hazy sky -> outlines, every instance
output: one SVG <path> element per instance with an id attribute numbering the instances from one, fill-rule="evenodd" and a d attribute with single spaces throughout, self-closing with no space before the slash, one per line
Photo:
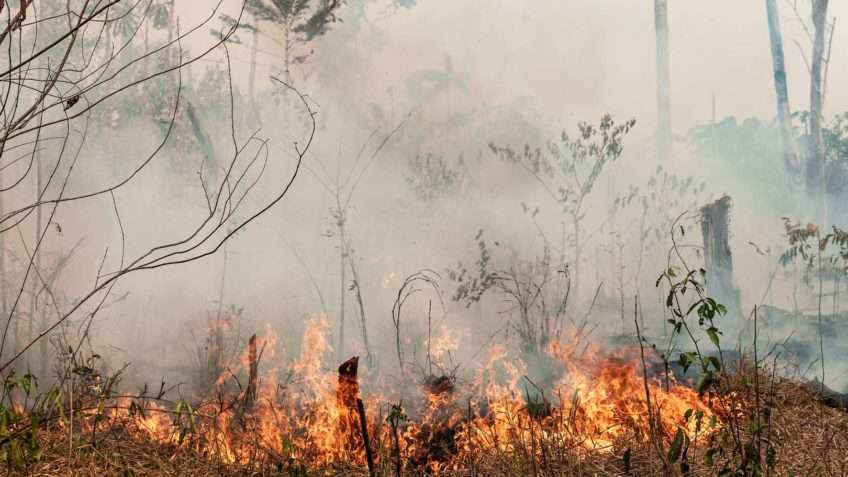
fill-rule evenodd
<path id="1" fill-rule="evenodd" d="M 388 48 L 381 53 L 373 74 L 399 78 L 409 72 L 440 62 L 444 51 L 454 57 L 457 69 L 467 74 L 477 94 L 506 101 L 518 96 L 532 96 L 553 114 L 595 115 L 607 110 L 637 116 L 645 123 L 651 122 L 654 109 L 654 51 L 653 2 L 616 0 L 541 0 L 530 2 L 507 0 L 422 0 L 417 7 L 385 21 Z M 717 0 L 670 2 L 671 68 L 673 91 L 673 112 L 677 128 L 710 116 L 712 93 L 716 95 L 719 115 L 774 115 L 769 43 L 764 0 Z M 797 40 L 808 55 L 809 44 L 787 1 L 781 3 L 792 107 L 798 109 L 806 106 L 809 84 Z M 842 60 L 841 47 L 847 38 L 837 25 L 829 82 L 828 101 L 834 111 L 846 103 L 846 90 L 837 86 L 848 80 L 848 63 Z M 848 13 L 848 2 L 832 2 L 832 16 L 841 17 Z"/>
<path id="2" fill-rule="evenodd" d="M 315 61 L 333 62 L 344 78 L 346 65 L 351 83 L 365 89 L 357 91 L 385 109 L 390 109 L 387 89 L 402 90 L 406 77 L 418 71 L 441 68 L 447 53 L 470 88 L 470 95 L 451 98 L 457 108 L 472 107 L 482 101 L 492 104 L 507 104 L 519 98 L 530 98 L 535 107 L 554 120 L 570 123 L 608 112 L 640 120 L 639 134 L 649 134 L 655 122 L 655 98 L 653 1 L 647 0 L 419 0 L 414 8 L 391 11 L 388 0 L 366 1 L 367 25 L 351 37 L 333 29 L 318 47 Z M 682 135 L 694 121 L 710 119 L 713 93 L 719 118 L 728 115 L 772 117 L 775 109 L 768 35 L 764 0 L 669 1 L 674 130 Z M 801 51 L 809 57 L 811 46 L 788 0 L 778 0 L 783 30 L 792 109 L 807 109 L 810 83 Z M 848 62 L 841 53 L 848 37 L 838 20 L 848 16 L 848 2 L 833 1 L 829 15 L 837 19 L 826 106 L 827 112 L 839 112 L 848 101 L 848 90 L 838 87 L 848 81 Z M 208 14 L 207 1 L 178 0 L 180 18 L 189 19 Z M 333 58 L 334 41 L 353 42 L 361 58 Z M 235 57 L 237 81 L 246 81 L 248 52 L 243 48 Z M 259 63 L 280 65 L 280 60 L 263 54 Z M 280 48 L 264 40 L 261 49 L 279 53 Z M 800 14 L 809 22 L 805 1 L 798 1 Z M 227 9 L 234 12 L 239 0 L 226 0 Z M 343 22 L 352 10 L 349 4 L 341 15 Z M 260 77 L 267 76 L 269 69 L 260 67 Z"/>

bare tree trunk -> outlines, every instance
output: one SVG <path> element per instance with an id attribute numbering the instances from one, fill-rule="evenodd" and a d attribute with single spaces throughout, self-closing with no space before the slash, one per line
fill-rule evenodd
<path id="1" fill-rule="evenodd" d="M 6 290 L 7 283 L 9 280 L 7 276 L 6 263 L 5 259 L 6 255 L 6 251 L 5 234 L 0 233 L 0 312 L 2 312 L 4 330 L 11 329 L 11 324 L 4 320 L 12 321 L 9 315 L 9 305 Z M 5 210 L 2 192 L 0 195 L 0 217 L 4 216 Z M 0 171 L 0 188 L 4 186 L 2 175 L 2 171 Z M 12 348 L 13 354 L 16 347 L 16 342 Z M 0 355 L 0 360 L 5 361 L 5 357 Z"/>
<path id="2" fill-rule="evenodd" d="M 143 40 L 144 44 L 144 54 L 147 55 L 150 51 L 149 37 L 150 31 L 150 18 L 143 18 L 144 24 L 144 36 Z M 142 78 L 146 78 L 148 74 L 149 56 L 144 56 L 142 63 Z"/>
<path id="3" fill-rule="evenodd" d="M 580 298 L 580 274 L 582 245 L 580 239 L 580 227 L 579 208 L 578 212 L 572 215 L 574 234 L 574 245 L 575 255 L 573 275 L 574 273 L 573 293 L 579 303 Z"/>
<path id="4" fill-rule="evenodd" d="M 822 129 L 823 107 L 823 64 L 825 48 L 825 31 L 827 27 L 826 17 L 829 0 L 812 0 L 813 12 L 814 40 L 810 69 L 811 73 L 808 153 L 806 175 L 808 196 L 815 201 L 815 208 L 816 220 L 823 226 L 824 210 L 824 163 Z"/>
<path id="5" fill-rule="evenodd" d="M 367 327 L 367 319 L 364 306 L 364 302 L 362 296 L 361 284 L 355 262 L 354 251 L 348 242 L 348 261 L 354 283 L 353 285 L 359 313 L 362 337 L 366 352 L 366 361 L 370 368 L 374 366 L 373 356 L 371 352 Z"/>
<path id="6" fill-rule="evenodd" d="M 31 318 L 33 323 L 38 323 L 41 329 L 47 329 L 49 325 L 47 314 L 40 309 L 39 304 L 39 281 L 35 280 L 33 284 L 33 310 Z M 48 354 L 49 334 L 39 343 L 39 377 L 46 382 L 48 370 Z M 36 243 L 42 242 L 41 237 L 45 227 L 49 227 L 49 224 L 43 224 L 43 212 L 41 207 L 36 207 Z M 34 266 L 37 272 L 33 278 L 40 277 L 43 272 L 41 247 L 37 247 L 34 251 Z M 35 167 L 37 188 L 36 194 L 39 194 L 43 186 L 43 175 L 40 161 L 36 161 Z"/>
<path id="7" fill-rule="evenodd" d="M 344 213 L 341 209 L 341 203 L 337 201 L 339 206 L 338 213 L 339 214 L 337 223 L 339 235 L 340 269 L 339 327 L 339 337 L 337 355 L 340 357 L 344 355 L 345 335 L 345 308 L 346 288 L 347 250 L 344 220 L 345 220 Z"/>
<path id="8" fill-rule="evenodd" d="M 786 165 L 795 168 L 799 166 L 799 156 L 796 143 L 793 136 L 791 121 L 791 109 L 789 104 L 787 76 L 785 66 L 783 43 L 778 11 L 777 0 L 766 0 L 766 4 L 773 68 L 774 84 L 777 103 L 777 115 L 780 129 L 784 159 Z"/>
<path id="9" fill-rule="evenodd" d="M 255 91 L 256 81 L 257 61 L 259 38 L 259 22 L 258 18 L 255 18 L 255 23 L 252 35 L 252 40 L 250 54 L 249 85 L 249 96 L 253 111 L 253 116 L 256 120 L 258 125 L 262 124 L 261 118 L 258 106 L 256 102 Z"/>
<path id="10" fill-rule="evenodd" d="M 284 43 L 284 58 L 285 78 L 287 83 L 291 85 L 291 70 L 290 72 L 291 60 L 290 56 L 292 47 L 291 40 L 291 27 L 287 24 L 284 29 L 285 40 Z"/>
<path id="11" fill-rule="evenodd" d="M 43 243 L 41 239 L 43 227 L 43 211 L 39 204 L 35 209 L 35 233 L 31 258 L 34 271 L 31 275 L 30 308 L 27 329 L 27 341 L 32 340 L 35 336 L 35 330 L 39 315 L 38 295 L 39 276 L 42 272 L 41 265 L 41 250 Z M 33 152 L 35 179 L 35 201 L 39 200 L 43 185 L 42 170 L 38 156 L 38 150 Z M 33 367 L 33 352 L 29 352 L 25 361 L 28 369 L 35 371 Z M 40 349 L 45 355 L 47 351 L 46 344 L 47 339 L 43 339 L 40 344 Z M 43 123 L 43 115 L 39 115 L 39 128 Z M 46 379 L 43 374 L 38 374 L 42 379 Z"/>
<path id="12" fill-rule="evenodd" d="M 218 298 L 218 304 L 212 332 L 210 337 L 209 366 L 210 373 L 208 377 L 209 381 L 203 384 L 210 389 L 215 385 L 218 379 L 224 371 L 224 311 L 225 289 L 227 275 L 228 255 L 227 245 L 224 243 L 222 256 L 223 260 L 221 276 Z"/>
<path id="13" fill-rule="evenodd" d="M 671 157 L 672 147 L 671 116 L 669 35 L 667 5 L 667 0 L 655 0 L 656 59 L 657 77 L 657 94 L 658 116 L 657 139 L 657 152 L 659 160 L 667 160 Z"/>

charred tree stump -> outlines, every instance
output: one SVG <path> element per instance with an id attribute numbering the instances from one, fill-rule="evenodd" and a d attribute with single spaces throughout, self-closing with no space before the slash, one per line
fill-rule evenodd
<path id="1" fill-rule="evenodd" d="M 367 421 L 364 404 L 361 398 L 357 398 L 356 402 L 359 419 L 361 434 L 363 441 L 363 445 L 366 455 L 366 460 L 370 477 L 375 477 L 376 475 L 374 465 L 374 460 L 371 448 L 367 425 Z"/>
<path id="2" fill-rule="evenodd" d="M 355 356 L 341 364 L 338 369 L 338 385 L 336 394 L 337 404 L 341 407 L 347 409 L 356 409 L 356 400 L 359 394 L 358 373 L 358 356 Z"/>
<path id="3" fill-rule="evenodd" d="M 739 290 L 734 284 L 733 273 L 732 257 L 729 245 L 729 213 L 731 202 L 730 197 L 726 195 L 716 201 L 701 208 L 701 225 L 704 247 L 704 255 L 706 274 L 706 288 L 709 294 L 725 305 L 730 312 L 738 313 L 741 308 Z"/>
<path id="4" fill-rule="evenodd" d="M 336 392 L 336 405 L 339 411 L 338 431 L 340 436 L 343 436 L 347 446 L 347 451 L 354 452 L 361 446 L 358 441 L 360 422 L 357 416 L 358 412 L 359 389 L 358 378 L 358 356 L 354 356 L 340 365 L 338 369 L 338 384 Z"/>
<path id="5" fill-rule="evenodd" d="M 245 397 L 245 401 L 247 409 L 251 409 L 255 402 L 257 397 L 258 365 L 258 360 L 256 336 L 255 334 L 251 336 L 249 343 L 248 355 L 249 365 L 249 373 L 247 389 Z"/>

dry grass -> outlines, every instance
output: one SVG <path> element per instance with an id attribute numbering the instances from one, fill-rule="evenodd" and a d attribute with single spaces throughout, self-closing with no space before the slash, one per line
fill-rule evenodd
<path id="1" fill-rule="evenodd" d="M 68 435 L 56 428 L 43 430 L 39 436 L 44 452 L 40 461 L 31 464 L 25 471 L 6 469 L 10 476 L 222 476 L 303 476 L 271 458 L 251 466 L 226 465 L 192 450 L 136 437 L 116 426 L 107 432 L 102 432 L 95 448 L 85 434 L 75 440 L 73 449 L 69 452 Z M 760 414 L 762 420 L 770 420 L 771 430 L 763 434 L 763 450 L 771 443 L 775 450 L 776 466 L 763 474 L 778 476 L 848 476 L 848 412 L 823 406 L 810 389 L 788 379 L 774 382 L 773 396 L 764 396 Z M 460 463 L 463 468 L 442 471 L 441 475 L 458 476 L 636 476 L 663 475 L 663 465 L 657 450 L 644 443 L 617 443 L 615 449 L 601 452 L 567 448 L 547 440 L 540 434 L 538 441 L 516 445 L 514 452 L 471 452 L 469 461 Z M 705 443 L 700 443 L 689 455 L 692 476 L 715 475 L 715 470 L 704 466 Z M 365 469 L 348 467 L 343 464 L 333 469 L 311 469 L 307 475 L 368 475 Z M 382 456 L 384 463 L 376 473 L 380 476 L 396 476 L 389 456 Z M 623 456 L 628 448 L 631 454 L 629 473 L 625 468 Z M 741 425 L 739 431 L 745 440 L 751 437 L 749 431 Z M 672 467 L 671 475 L 683 475 L 678 464 Z M 428 475 L 422 471 L 415 472 L 408 470 L 403 475 Z M 739 390 L 750 389 L 750 384 L 740 381 Z"/>
<path id="2" fill-rule="evenodd" d="M 816 396 L 807 389 L 794 382 L 783 381 L 776 384 L 772 431 L 777 452 L 778 463 L 776 475 L 817 476 L 848 476 L 848 412 L 821 405 Z"/>

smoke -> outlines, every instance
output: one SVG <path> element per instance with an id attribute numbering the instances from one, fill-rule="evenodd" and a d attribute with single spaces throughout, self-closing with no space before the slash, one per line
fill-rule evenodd
<path id="1" fill-rule="evenodd" d="M 637 199 L 615 215 L 612 204 L 638 187 L 638 197 L 651 195 L 647 183 L 657 174 L 654 156 L 655 103 L 653 11 L 649 3 L 585 0 L 529 3 L 505 1 L 421 1 L 411 8 L 395 8 L 390 1 L 350 1 L 328 33 L 310 46 L 314 54 L 294 71 L 294 85 L 309 96 L 318 113 L 319 133 L 289 196 L 211 257 L 184 266 L 142 272 L 120 281 L 92 326 L 92 345 L 115 367 L 130 361 L 133 382 L 191 378 L 195 349 L 204 346 L 210 319 L 225 312 L 233 321 L 230 338 L 241 341 L 269 325 L 278 331 L 284 356 L 299 354 L 305 318 L 325 312 L 337 331 L 341 294 L 345 294 L 346 353 L 363 352 L 356 288 L 362 295 L 371 343 L 380 365 L 390 367 L 395 353 L 391 309 L 404 278 L 426 267 L 441 274 L 444 310 L 433 293 L 421 293 L 407 303 L 402 328 L 409 355 L 421 361 L 429 332 L 452 334 L 450 361 L 461 364 L 473 361 L 481 348 L 512 333 L 510 305 L 494 292 L 470 308 L 450 299 L 457 286 L 447 276 L 459 263 L 473 269 L 479 257 L 476 236 L 483 229 L 497 265 L 505 269 L 541 257 L 545 243 L 564 244 L 569 257 L 574 253 L 562 213 L 531 174 L 494 156 L 488 145 L 544 147 L 564 130 L 574 135 L 578 121 L 596 122 L 607 112 L 619 122 L 635 117 L 637 126 L 624 140 L 624 155 L 608 167 L 589 199 L 583 224 L 586 244 L 580 294 L 571 297 L 569 317 L 578 320 L 588 313 L 598 340 L 633 334 L 632 296 L 640 295 L 648 334 L 658 340 L 668 332 L 655 279 L 667 267 L 671 218 L 726 193 L 733 198 L 730 227 L 736 285 L 741 289 L 743 313 L 764 301 L 777 308 L 793 309 L 792 285 L 785 271 L 774 271 L 783 242 L 781 216 L 797 216 L 804 208 L 801 197 L 788 208 L 772 200 L 794 183 L 779 164 L 774 183 L 736 166 L 732 157 L 705 159 L 692 151 L 685 135 L 695 123 L 710 121 L 714 101 L 717 117 L 772 119 L 774 107 L 766 18 L 762 3 L 730 1 L 676 3 L 670 7 L 672 100 L 676 159 L 662 168 L 682 181 L 692 176 L 693 188 L 664 200 L 655 198 L 646 220 L 657 228 L 641 253 L 639 234 L 644 218 Z M 63 208 L 57 220 L 63 232 L 51 234 L 49 248 L 57 255 L 84 239 L 60 285 L 70 302 L 96 277 L 105 253 L 107 265 L 184 234 L 202 217 L 206 203 L 196 171 L 205 167 L 202 153 L 183 154 L 170 147 L 115 197 L 122 213 L 118 224 L 109 196 L 93 205 Z M 254 208 L 280 187 L 294 163 L 293 141 L 304 142 L 302 108 L 269 78 L 281 73 L 278 33 L 269 25 L 261 38 L 255 98 L 247 98 L 249 45 L 230 45 L 238 141 L 255 131 L 270 139 L 268 175 L 246 204 Z M 87 189 L 113 181 L 162 141 L 162 131 L 150 118 L 136 117 L 113 130 L 101 129 L 95 135 L 111 135 L 117 150 L 88 149 L 74 188 Z M 192 66 L 190 100 L 202 106 L 201 124 L 211 138 L 216 156 L 225 157 L 232 149 L 226 118 L 230 104 L 203 99 L 209 88 L 226 88 L 212 74 L 228 60 L 221 52 Z M 783 9 L 792 108 L 805 110 L 808 82 L 803 57 L 808 42 L 786 4 Z M 430 155 L 441 159 L 459 177 L 427 200 L 413 194 L 411 160 Z M 827 105 L 834 114 L 847 100 L 848 65 L 835 56 L 829 71 Z M 342 284 L 336 195 L 346 204 L 345 231 L 360 280 L 355 285 L 348 265 Z M 750 329 L 745 317 L 728 317 L 724 326 L 727 346 L 736 346 L 735 335 Z M 796 339 L 812 341 L 815 330 L 802 326 L 768 334 L 773 344 L 793 333 Z M 209 13 L 197 2 L 177 2 L 178 15 L 187 22 Z M 685 245 L 701 243 L 696 215 L 688 215 Z M 261 128 L 246 117 L 254 102 L 259 105 Z M 848 15 L 848 3 L 832 5 L 832 16 Z M 684 252 L 695 264 L 703 261 L 697 247 Z M 186 47 L 200 51 L 205 38 L 195 36 Z M 842 45 L 843 35 L 838 29 L 832 43 Z M 692 191 L 702 182 L 707 185 L 702 193 Z"/>

